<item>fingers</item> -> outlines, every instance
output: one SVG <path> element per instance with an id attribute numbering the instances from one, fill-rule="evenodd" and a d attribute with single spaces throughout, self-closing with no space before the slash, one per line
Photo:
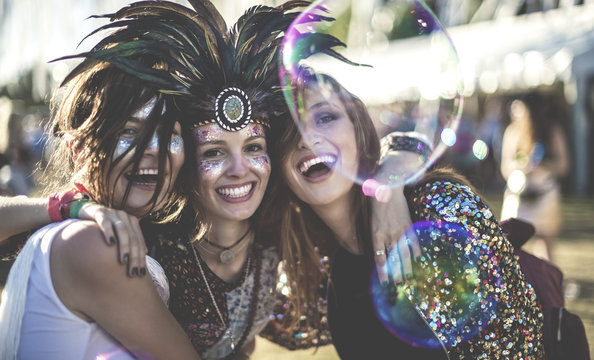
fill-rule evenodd
<path id="1" fill-rule="evenodd" d="M 421 256 L 421 250 L 415 234 L 414 230 L 410 229 L 404 236 L 400 238 L 391 252 L 388 257 L 388 264 L 391 280 L 396 286 L 406 280 L 414 277 L 414 264 L 416 259 Z"/>
<path id="2" fill-rule="evenodd" d="M 387 284 L 389 280 L 386 264 L 387 256 L 388 254 L 385 247 L 385 242 L 387 238 L 382 234 L 376 234 L 373 239 L 374 247 L 373 245 L 374 253 L 374 258 L 377 272 L 380 284 Z"/>
<path id="3" fill-rule="evenodd" d="M 79 215 L 81 219 L 85 219 L 95 221 L 104 235 L 105 240 L 110 245 L 118 244 L 118 259 L 120 263 L 126 265 L 126 271 L 131 276 L 144 276 L 146 273 L 146 261 L 145 257 L 147 250 L 143 235 L 137 218 L 121 210 L 111 209 L 98 204 L 86 204 L 81 210 Z"/>
<path id="4" fill-rule="evenodd" d="M 112 245 L 116 244 L 116 237 L 115 233 L 113 229 L 113 221 L 108 214 L 108 210 L 112 210 L 101 205 L 93 203 L 83 205 L 79 213 L 80 218 L 87 220 L 92 220 L 96 222 L 103 234 L 105 240 L 108 245 Z"/>
<path id="5" fill-rule="evenodd" d="M 130 255 L 128 267 L 130 276 L 142 276 L 146 275 L 146 259 L 147 249 L 139 224 L 138 219 L 132 215 L 128 215 L 129 235 L 130 233 L 129 242 L 130 240 L 129 253 Z"/>

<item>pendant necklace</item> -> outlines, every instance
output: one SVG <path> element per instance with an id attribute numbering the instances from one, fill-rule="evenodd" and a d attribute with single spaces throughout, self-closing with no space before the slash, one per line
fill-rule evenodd
<path id="1" fill-rule="evenodd" d="M 225 332 L 228 327 L 220 310 L 213 294 L 209 283 L 207 279 L 204 271 L 194 246 L 191 246 L 195 259 L 200 271 L 203 280 L 205 284 L 212 302 L 214 306 L 221 323 L 225 329 Z M 249 274 L 251 262 L 251 257 L 248 253 L 247 265 L 245 273 L 244 281 L 242 284 L 242 293 L 240 301 L 240 308 L 242 305 L 245 292 L 243 288 L 247 282 L 247 278 Z M 233 335 L 233 331 L 230 331 L 231 348 L 233 352 L 236 346 L 235 339 Z"/>
<path id="2" fill-rule="evenodd" d="M 205 242 L 214 247 L 223 250 L 219 254 L 219 258 L 220 262 L 224 264 L 228 264 L 232 263 L 235 259 L 235 253 L 231 250 L 233 248 L 242 242 L 251 230 L 251 227 L 248 227 L 248 230 L 234 243 L 230 246 L 226 247 L 210 241 L 206 238 L 203 239 Z"/>

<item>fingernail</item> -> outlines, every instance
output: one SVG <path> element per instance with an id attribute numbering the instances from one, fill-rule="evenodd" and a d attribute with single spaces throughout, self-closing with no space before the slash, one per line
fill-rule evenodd
<path id="1" fill-rule="evenodd" d="M 129 254 L 124 254 L 122 260 L 124 264 L 127 264 L 129 260 Z"/>
<path id="2" fill-rule="evenodd" d="M 109 238 L 109 243 L 112 245 L 114 245 L 116 242 L 115 238 L 112 236 L 110 237 Z"/>
<path id="3" fill-rule="evenodd" d="M 131 271 L 131 276 L 137 276 L 138 274 L 138 269 L 135 267 L 133 267 Z"/>
<path id="4" fill-rule="evenodd" d="M 140 269 L 140 274 L 141 276 L 145 276 L 146 274 L 146 270 L 144 267 Z"/>

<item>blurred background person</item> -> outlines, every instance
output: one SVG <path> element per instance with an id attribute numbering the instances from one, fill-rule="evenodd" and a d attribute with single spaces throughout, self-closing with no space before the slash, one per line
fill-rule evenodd
<path id="1" fill-rule="evenodd" d="M 0 98 L 0 195 L 27 195 L 33 186 L 33 181 L 31 176 L 32 166 L 31 151 L 25 141 L 25 135 L 23 127 L 22 114 L 24 106 L 21 101 L 4 98 Z"/>
<path id="2" fill-rule="evenodd" d="M 557 116 L 550 112 L 549 102 L 540 94 L 532 93 L 512 101 L 510 105 L 510 123 L 506 129 L 502 141 L 501 170 L 506 182 L 501 218 L 503 220 L 514 217 L 526 220 L 534 224 L 536 232 L 527 245 L 528 250 L 537 256 L 552 261 L 553 255 L 554 239 L 558 233 L 561 225 L 561 198 L 560 181 L 568 172 L 570 163 L 566 142 L 566 136 Z"/>

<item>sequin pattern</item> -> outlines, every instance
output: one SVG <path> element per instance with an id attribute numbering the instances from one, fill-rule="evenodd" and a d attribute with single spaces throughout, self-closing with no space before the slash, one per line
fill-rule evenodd
<path id="1" fill-rule="evenodd" d="M 517 261 L 513 254 L 513 248 L 506 238 L 494 216 L 485 203 L 466 186 L 446 181 L 438 181 L 415 187 L 411 200 L 413 221 L 430 220 L 437 221 L 441 220 L 461 225 L 475 238 L 487 245 L 494 254 L 479 271 L 498 272 L 497 276 L 501 278 L 502 286 L 492 290 L 497 294 L 498 306 L 489 323 L 475 338 L 458 344 L 449 350 L 450 358 L 495 359 L 540 359 L 544 358 L 542 338 L 543 317 L 533 289 L 526 281 Z"/>

